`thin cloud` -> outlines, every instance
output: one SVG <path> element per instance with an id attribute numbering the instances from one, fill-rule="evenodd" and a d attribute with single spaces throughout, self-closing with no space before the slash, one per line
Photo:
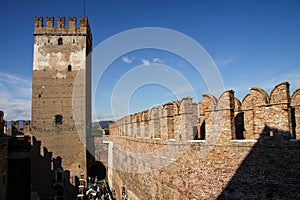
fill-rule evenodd
<path id="1" fill-rule="evenodd" d="M 0 110 L 4 111 L 6 120 L 29 120 L 31 117 L 31 81 L 24 79 L 14 75 L 1 72 L 0 73 L 0 89 L 1 93 L 0 102 Z"/>
<path id="2" fill-rule="evenodd" d="M 152 62 L 157 63 L 164 63 L 164 61 L 157 57 L 155 58 L 154 59 L 153 57 Z"/>
<path id="3" fill-rule="evenodd" d="M 224 59 L 219 62 L 218 61 L 218 66 L 223 67 L 225 67 L 232 63 L 236 60 L 237 56 L 238 55 L 235 55 L 228 57 Z"/>
<path id="4" fill-rule="evenodd" d="M 145 59 L 141 59 L 141 60 L 143 64 L 144 65 L 149 66 L 150 65 L 150 61 Z"/>
<path id="5" fill-rule="evenodd" d="M 128 115 L 128 113 L 124 113 L 124 114 L 115 115 L 109 114 L 94 114 L 97 115 L 93 118 L 93 122 L 102 121 L 110 121 L 110 120 L 114 121 L 122 118 L 123 117 Z"/>
<path id="6" fill-rule="evenodd" d="M 126 56 L 124 56 L 123 58 L 122 56 L 122 61 L 125 63 L 129 64 L 133 62 L 132 61 L 136 58 L 134 57 L 132 57 L 130 58 Z"/>
<path id="7" fill-rule="evenodd" d="M 197 96 L 194 96 L 197 94 L 195 94 L 196 92 L 192 86 L 188 85 L 184 85 L 186 86 L 181 86 L 172 91 L 171 91 L 165 94 L 168 96 L 174 96 L 174 95 L 179 99 L 186 97 L 191 97 L 195 100 L 197 100 Z"/>
<path id="8" fill-rule="evenodd" d="M 9 74 L 1 72 L 0 73 L 0 80 L 3 80 L 8 81 L 12 84 L 17 84 L 21 83 L 26 84 L 31 84 L 31 82 L 29 80 L 23 79 L 19 77 Z"/>
<path id="9" fill-rule="evenodd" d="M 4 111 L 4 116 L 5 120 L 30 120 L 31 118 L 31 102 L 30 100 L 14 99 L 7 99 L 1 98 L 0 101 L 0 110 Z"/>
<path id="10" fill-rule="evenodd" d="M 261 88 L 267 90 L 271 90 L 278 84 L 286 81 L 290 83 L 291 92 L 292 92 L 297 89 L 300 88 L 300 74 L 298 73 L 286 73 L 286 74 L 279 75 L 281 76 L 271 78 L 261 84 Z"/>
<path id="11" fill-rule="evenodd" d="M 294 72 L 296 73 L 287 73 L 272 77 L 268 77 L 268 79 L 263 81 L 255 82 L 248 81 L 237 83 L 234 85 L 228 87 L 227 89 L 231 89 L 235 91 L 235 95 L 239 100 L 243 100 L 244 96 L 250 93 L 250 88 L 252 87 L 256 87 L 260 88 L 264 90 L 269 94 L 273 90 L 275 86 L 281 83 L 286 81 L 290 83 L 290 94 L 292 95 L 295 90 L 299 88 L 300 88 L 300 73 Z"/>

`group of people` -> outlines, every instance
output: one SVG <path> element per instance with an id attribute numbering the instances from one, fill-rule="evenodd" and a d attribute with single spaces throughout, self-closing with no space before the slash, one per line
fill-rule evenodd
<path id="1" fill-rule="evenodd" d="M 108 186 L 105 180 L 97 180 L 97 177 L 93 178 L 88 177 L 90 178 L 89 179 L 88 188 L 86 192 L 86 196 L 87 196 L 89 200 L 111 200 L 110 195 L 110 191 Z"/>

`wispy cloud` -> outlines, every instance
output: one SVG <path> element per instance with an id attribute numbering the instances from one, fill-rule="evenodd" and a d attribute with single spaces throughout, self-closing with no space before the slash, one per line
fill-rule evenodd
<path id="1" fill-rule="evenodd" d="M 149 66 L 150 65 L 150 61 L 145 59 L 141 59 L 141 60 L 143 64 L 144 65 Z"/>
<path id="2" fill-rule="evenodd" d="M 290 83 L 291 89 L 292 91 L 298 88 L 300 88 L 300 74 L 298 73 L 285 73 L 287 74 L 283 74 L 277 77 L 274 77 L 270 78 L 264 82 L 262 83 L 261 88 L 262 88 L 266 90 L 271 90 L 278 84 L 286 81 Z"/>
<path id="3" fill-rule="evenodd" d="M 154 59 L 153 57 L 152 62 L 157 63 L 163 63 L 165 62 L 161 59 L 157 57 L 155 58 Z"/>
<path id="4" fill-rule="evenodd" d="M 176 96 L 177 99 L 180 99 L 186 97 L 191 97 L 196 101 L 199 99 L 197 98 L 195 88 L 194 88 L 190 85 L 182 85 L 184 86 L 180 86 L 175 89 L 171 91 L 166 93 L 165 95 L 170 96 Z"/>
<path id="5" fill-rule="evenodd" d="M 236 60 L 237 56 L 236 54 L 234 55 L 233 55 L 229 57 L 222 59 L 220 59 L 217 63 L 218 66 L 221 67 L 225 67 L 232 63 Z"/>
<path id="6" fill-rule="evenodd" d="M 235 96 L 239 98 L 241 101 L 245 96 L 245 95 L 249 93 L 250 91 L 249 89 L 252 87 L 256 87 L 260 88 L 264 90 L 269 94 L 273 90 L 275 86 L 283 82 L 289 82 L 290 84 L 290 90 L 291 96 L 295 90 L 299 88 L 300 88 L 300 73 L 286 73 L 278 76 L 270 77 L 269 77 L 265 80 L 257 82 L 246 81 L 242 82 L 238 82 L 226 89 L 231 89 L 235 91 Z"/>
<path id="7" fill-rule="evenodd" d="M 0 110 L 4 111 L 5 115 L 5 117 L 4 115 L 5 120 L 30 120 L 31 118 L 31 102 L 30 100 L 12 99 L 8 99 L 0 98 Z"/>
<path id="8" fill-rule="evenodd" d="M 0 73 L 0 110 L 4 111 L 6 120 L 16 120 L 23 119 L 27 120 L 31 118 L 31 81 L 24 79 L 14 75 L 1 72 Z"/>
<path id="9" fill-rule="evenodd" d="M 143 64 L 144 65 L 148 66 L 152 63 L 160 63 L 161 64 L 165 62 L 161 59 L 157 57 L 156 57 L 152 59 L 146 59 L 142 58 L 141 61 Z"/>
<path id="10" fill-rule="evenodd" d="M 130 58 L 126 56 L 124 56 L 123 58 L 122 56 L 122 61 L 125 63 L 129 64 L 133 62 L 132 61 L 136 58 L 134 57 L 132 57 Z"/>

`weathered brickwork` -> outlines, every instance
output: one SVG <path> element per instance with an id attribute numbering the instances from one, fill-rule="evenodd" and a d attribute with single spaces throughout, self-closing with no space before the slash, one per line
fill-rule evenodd
<path id="1" fill-rule="evenodd" d="M 288 132 L 292 132 L 291 129 L 291 117 L 290 119 L 291 112 L 290 103 L 289 84 L 286 82 L 280 84 L 275 87 L 269 96 L 265 91 L 259 88 L 250 88 L 250 95 L 247 95 L 242 102 L 241 110 L 239 111 L 244 112 L 245 122 L 244 120 L 245 132 L 245 137 L 250 138 L 257 139 L 260 133 L 268 131 L 269 130 L 265 130 L 266 126 Z"/>
<path id="2" fill-rule="evenodd" d="M 291 111 L 292 117 L 292 131 L 293 135 L 296 135 L 296 138 L 299 139 L 300 137 L 300 89 L 299 89 L 295 91 L 291 97 L 291 101 L 292 113 Z"/>
<path id="3" fill-rule="evenodd" d="M 102 160 L 108 168 L 109 181 L 116 194 L 117 199 L 121 199 L 125 193 L 129 199 L 270 199 L 297 199 L 300 195 L 300 145 L 299 141 L 300 103 L 300 89 L 296 90 L 290 97 L 288 82 L 284 82 L 276 86 L 269 95 L 261 88 L 251 88 L 250 93 L 241 102 L 234 97 L 234 91 L 226 91 L 218 98 L 207 94 L 203 95 L 203 100 L 197 104 L 193 103 L 191 98 L 186 98 L 180 101 L 176 101 L 125 117 L 110 125 L 110 135 L 105 139 L 107 156 L 98 155 L 95 159 Z M 100 152 L 100 144 L 95 151 Z M 168 145 L 174 152 L 168 151 Z M 154 154 L 160 150 L 160 154 Z"/>
<path id="4" fill-rule="evenodd" d="M 88 56 L 92 49 L 92 36 L 87 18 L 80 18 L 79 26 L 77 26 L 77 18 L 68 18 L 68 26 L 65 25 L 65 18 L 57 18 L 57 26 L 54 26 L 54 17 L 46 18 L 45 23 L 42 17 L 35 19 L 34 26 L 34 44 L 33 67 L 32 90 L 32 133 L 48 150 L 52 152 L 54 157 L 60 156 L 62 159 L 62 164 L 63 168 L 70 171 L 72 179 L 71 182 L 75 184 L 75 176 L 79 177 L 83 173 L 86 178 L 87 168 L 87 156 L 86 149 L 84 145 L 87 139 L 86 133 L 89 133 L 91 121 L 91 96 L 90 92 L 91 84 L 91 75 L 90 56 Z"/>

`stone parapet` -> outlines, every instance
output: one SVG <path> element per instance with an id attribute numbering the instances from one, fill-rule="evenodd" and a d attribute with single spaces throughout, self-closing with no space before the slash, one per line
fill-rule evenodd
<path id="1" fill-rule="evenodd" d="M 284 82 L 275 86 L 269 96 L 263 89 L 255 87 L 250 89 L 250 94 L 246 95 L 242 102 L 235 98 L 233 89 L 226 91 L 218 98 L 208 94 L 203 94 L 203 100 L 197 104 L 192 102 L 192 98 L 185 98 L 171 102 L 137 113 L 124 117 L 109 126 L 111 135 L 129 136 L 134 137 L 159 138 L 163 140 L 172 139 L 184 142 L 187 140 L 205 140 L 209 139 L 218 140 L 225 142 L 232 140 L 251 139 L 258 139 L 261 134 L 276 134 L 289 133 L 291 138 L 300 138 L 300 131 L 298 123 L 300 122 L 299 114 L 300 112 L 300 89 L 296 90 L 292 96 L 290 96 L 289 86 L 289 82 Z"/>

